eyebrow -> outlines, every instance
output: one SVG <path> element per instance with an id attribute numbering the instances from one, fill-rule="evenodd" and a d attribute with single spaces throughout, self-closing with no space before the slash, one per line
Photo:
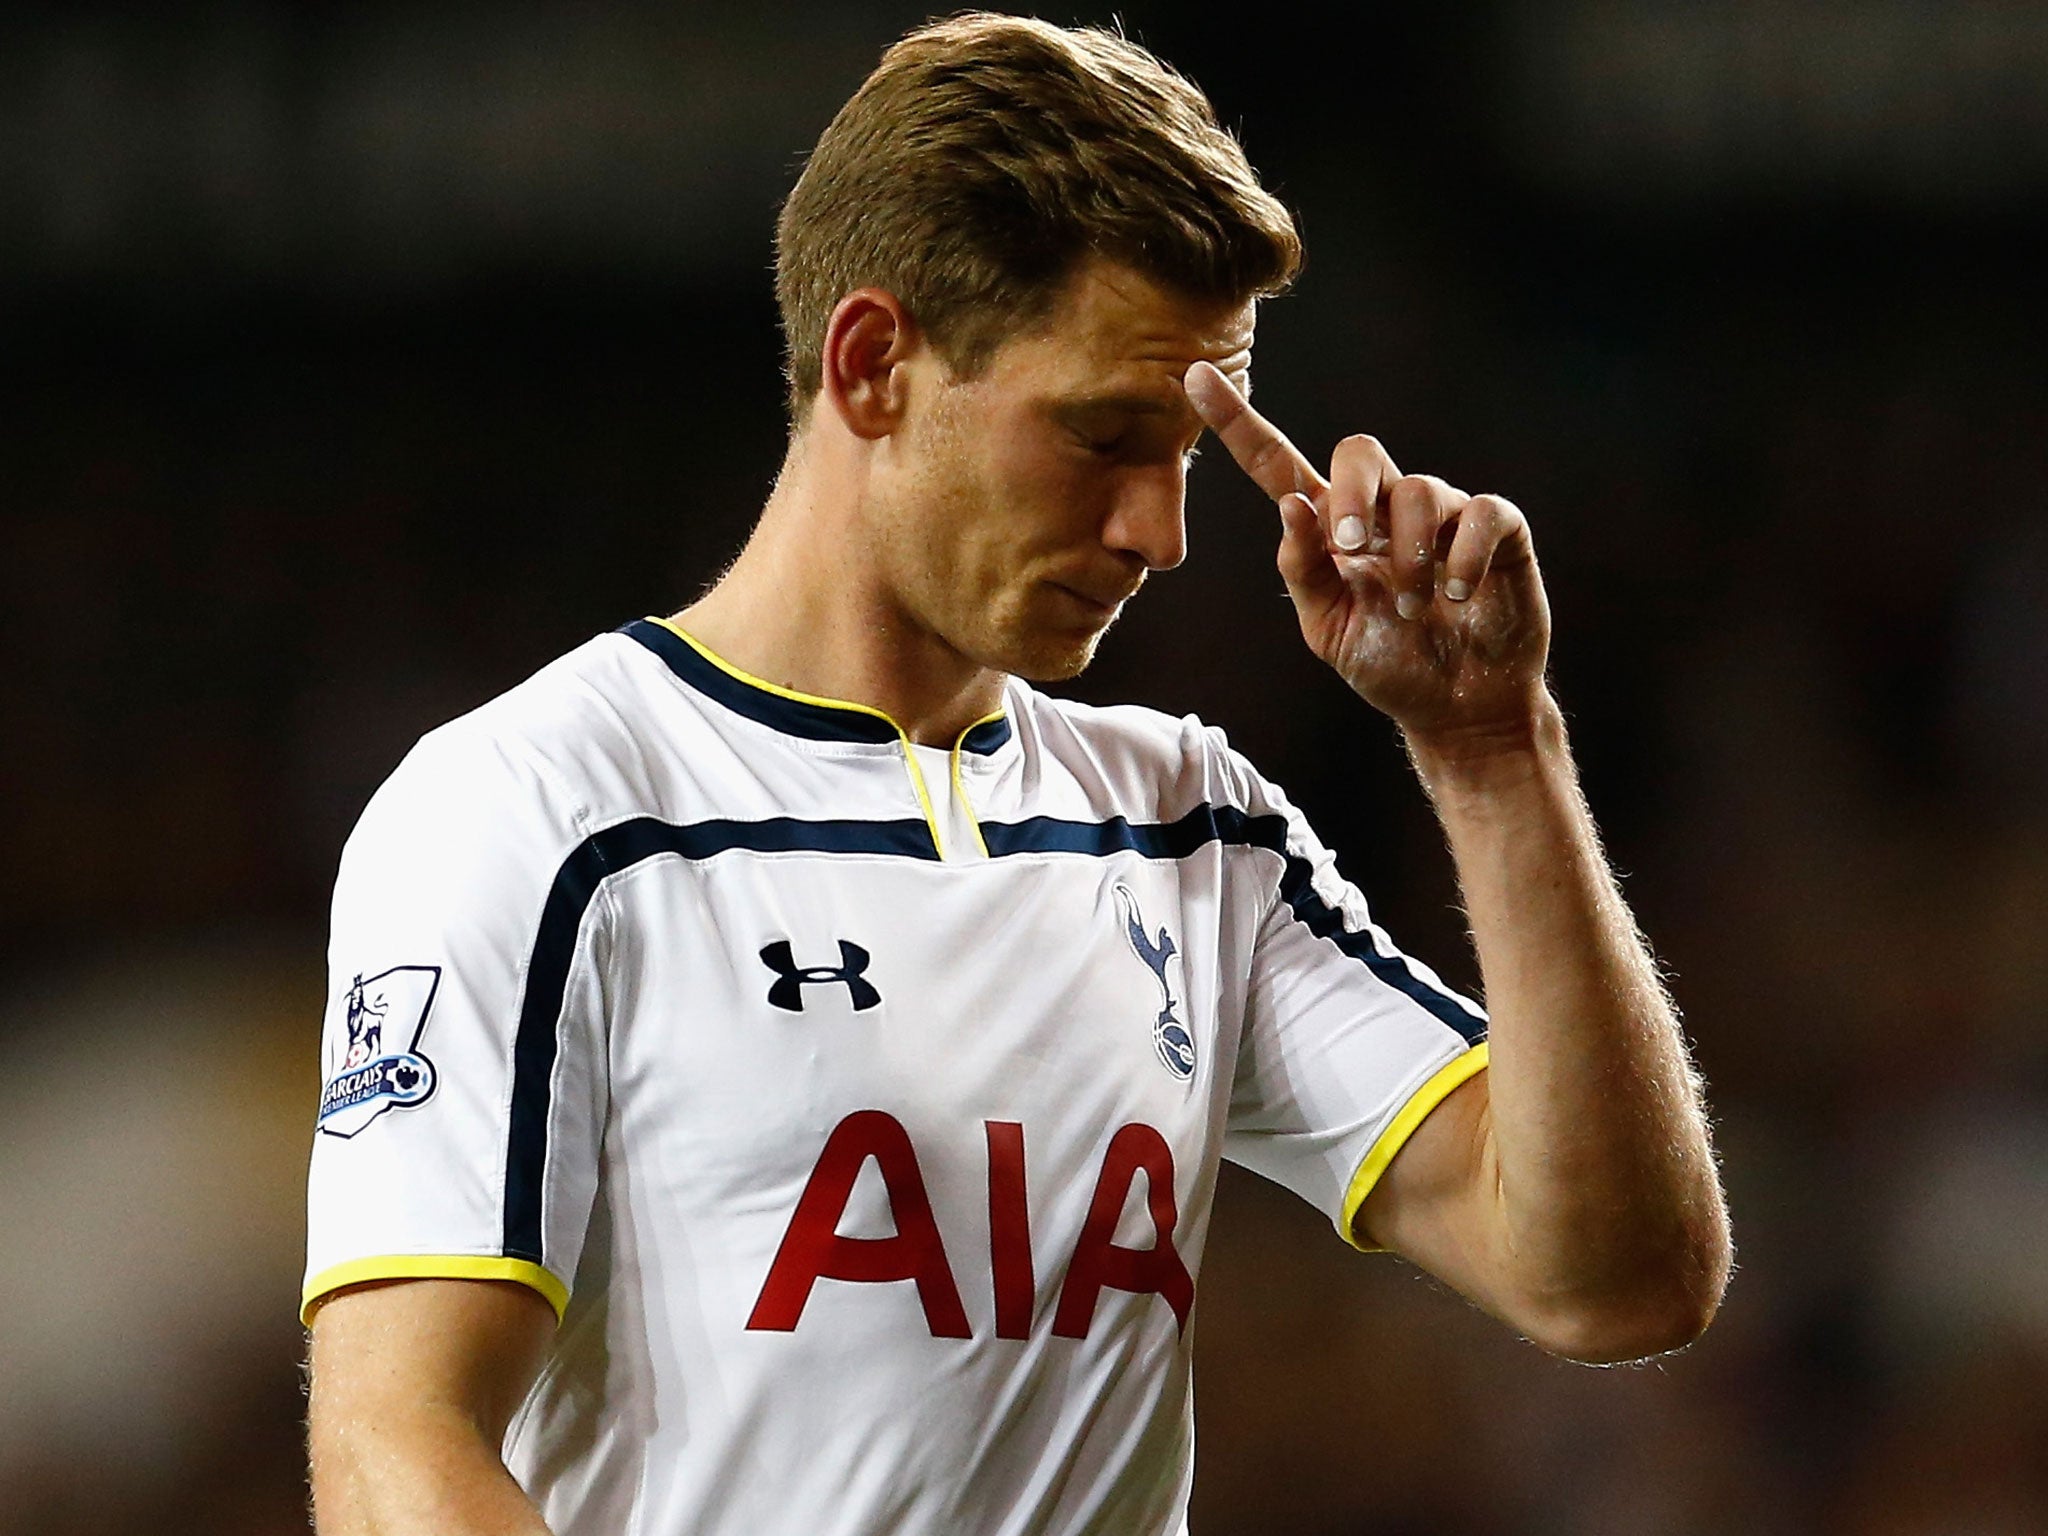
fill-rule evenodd
<path id="1" fill-rule="evenodd" d="M 1056 408 L 1065 411 L 1116 410 L 1148 415 L 1176 415 L 1186 404 L 1185 400 L 1175 401 L 1156 394 L 1120 394 L 1110 393 L 1067 398 L 1057 402 Z M 1187 413 L 1194 414 L 1190 406 Z"/>
<path id="2" fill-rule="evenodd" d="M 1114 412 L 1154 420 L 1166 421 L 1197 438 L 1207 429 L 1184 395 L 1177 400 L 1159 394 L 1107 392 L 1062 400 L 1055 403 L 1054 412 L 1059 419 L 1067 421 L 1101 412 Z"/>

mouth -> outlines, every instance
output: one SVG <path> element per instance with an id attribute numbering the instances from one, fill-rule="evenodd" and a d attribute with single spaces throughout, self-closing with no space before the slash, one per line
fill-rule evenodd
<path id="1" fill-rule="evenodd" d="M 1115 618 L 1122 606 L 1137 590 L 1133 587 L 1101 595 L 1066 584 L 1054 582 L 1049 585 L 1086 613 L 1101 622 L 1106 622 Z"/>

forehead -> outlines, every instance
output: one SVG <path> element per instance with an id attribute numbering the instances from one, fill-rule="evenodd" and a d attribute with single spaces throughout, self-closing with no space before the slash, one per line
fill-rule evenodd
<path id="1" fill-rule="evenodd" d="M 1221 304 L 1187 298 L 1126 267 L 1096 259 L 1077 269 L 1044 326 L 1027 331 L 1000 351 L 998 368 L 1028 377 L 1036 385 L 1056 391 L 1072 388 L 1129 388 L 1156 392 L 1179 404 L 1181 378 L 1193 361 L 1207 360 L 1241 383 L 1248 373 L 1255 322 L 1255 303 Z"/>

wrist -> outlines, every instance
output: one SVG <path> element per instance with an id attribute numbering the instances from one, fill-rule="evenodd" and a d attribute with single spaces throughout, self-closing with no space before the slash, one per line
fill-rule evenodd
<path id="1" fill-rule="evenodd" d="M 1569 745 L 1562 713 L 1546 688 L 1539 687 L 1525 709 L 1508 717 L 1431 731 L 1403 730 L 1403 738 L 1412 763 L 1431 796 L 1462 791 L 1484 793 L 1528 781 L 1556 763 L 1569 764 Z"/>

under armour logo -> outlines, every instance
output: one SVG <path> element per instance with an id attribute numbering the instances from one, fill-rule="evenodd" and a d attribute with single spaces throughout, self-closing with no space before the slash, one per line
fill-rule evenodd
<path id="1" fill-rule="evenodd" d="M 814 984 L 843 983 L 847 988 L 854 1011 L 863 1011 L 881 1004 L 881 994 L 864 976 L 872 958 L 867 949 L 841 938 L 838 942 L 842 963 L 839 967 L 798 967 L 794 962 L 791 943 L 786 940 L 776 940 L 760 948 L 759 957 L 778 977 L 768 990 L 768 1002 L 781 1010 L 802 1012 L 804 1008 L 803 986 Z"/>

